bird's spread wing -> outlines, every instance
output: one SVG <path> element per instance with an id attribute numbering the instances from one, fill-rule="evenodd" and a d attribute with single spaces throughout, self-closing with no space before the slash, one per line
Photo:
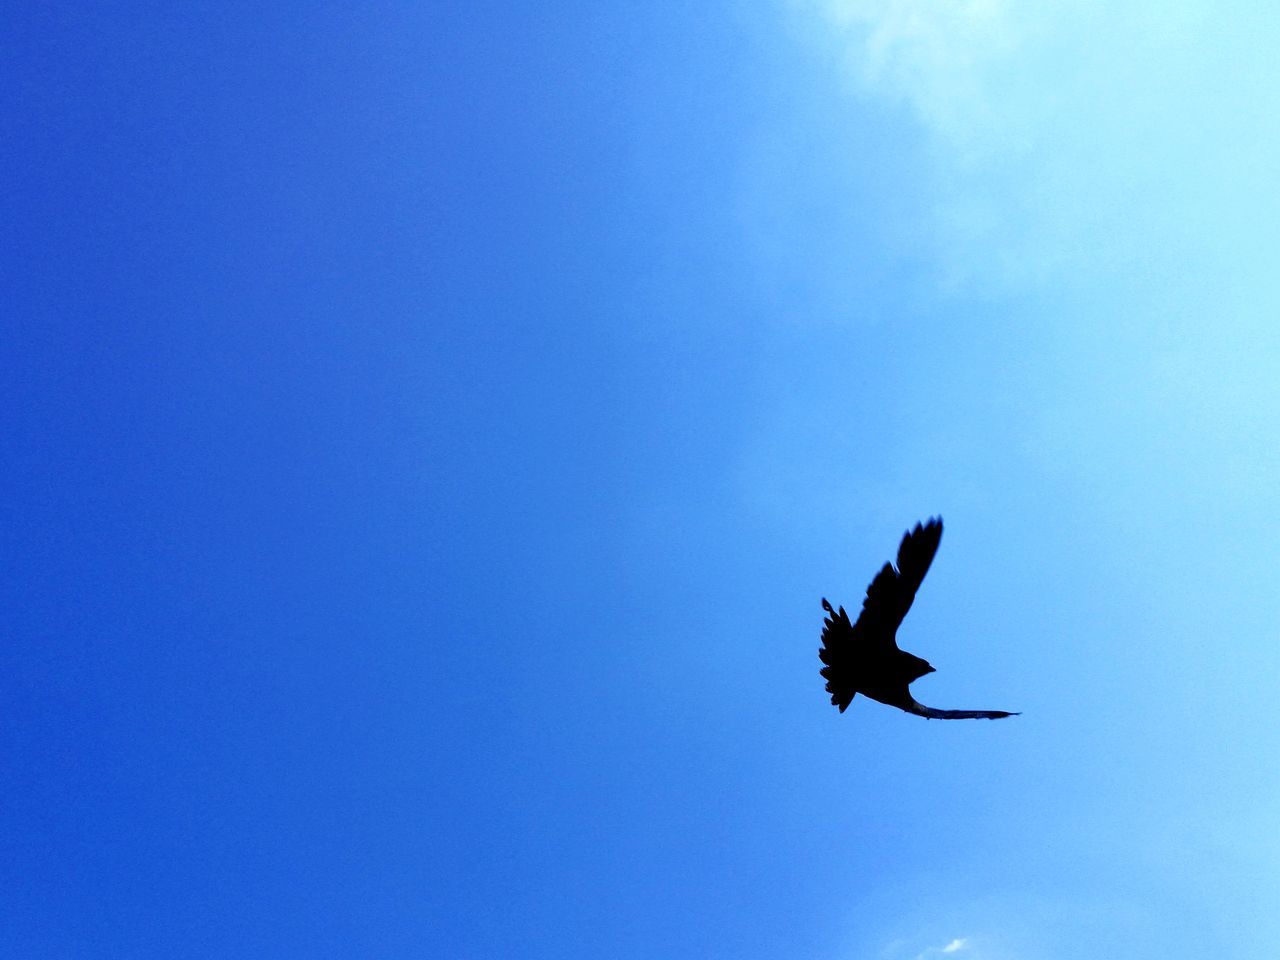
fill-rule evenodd
<path id="1" fill-rule="evenodd" d="M 862 609 L 856 622 L 851 622 L 843 607 L 835 611 L 824 598 L 822 603 L 829 616 L 825 619 L 819 656 L 824 665 L 821 674 L 827 680 L 826 689 L 842 713 L 847 707 L 856 693 L 855 673 L 857 660 L 867 654 L 875 655 L 896 650 L 895 633 L 909 609 L 938 548 L 942 532 L 941 518 L 933 518 L 924 524 L 918 524 L 904 535 L 897 556 L 898 567 L 886 563 L 868 586 Z"/>
<path id="2" fill-rule="evenodd" d="M 856 629 L 842 606 L 836 612 L 824 597 L 822 604 L 828 615 L 824 621 L 819 656 L 824 665 L 820 672 L 827 681 L 826 689 L 831 695 L 831 702 L 843 713 L 854 697 L 857 688 L 853 680 L 854 662 L 859 641 Z M 858 623 L 863 623 L 860 617 Z"/>
<path id="3" fill-rule="evenodd" d="M 870 586 L 864 608 L 872 604 L 873 594 L 881 580 L 886 581 L 878 588 L 877 605 L 883 606 L 886 618 L 891 617 L 895 631 L 907 613 L 938 549 L 943 529 L 941 518 L 934 517 L 924 524 L 917 523 L 912 530 L 904 534 L 898 551 L 896 572 L 887 563 Z"/>
<path id="4" fill-rule="evenodd" d="M 912 698 L 910 708 L 904 708 L 910 713 L 930 719 L 996 719 L 1019 715 L 1019 712 L 1013 712 L 994 710 L 946 710 L 924 706 Z"/>
<path id="5" fill-rule="evenodd" d="M 897 568 L 887 562 L 868 586 L 862 610 L 853 630 L 867 639 L 896 649 L 895 633 L 907 613 L 939 547 L 942 530 L 941 518 L 933 518 L 924 524 L 918 524 L 904 535 L 897 555 Z"/>

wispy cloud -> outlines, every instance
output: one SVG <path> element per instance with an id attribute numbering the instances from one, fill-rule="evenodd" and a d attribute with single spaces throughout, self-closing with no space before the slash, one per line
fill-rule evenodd
<path id="1" fill-rule="evenodd" d="M 962 136 L 986 99 L 983 88 L 992 79 L 993 67 L 1016 51 L 1019 27 L 1002 0 L 964 0 L 942 4 L 927 0 L 826 0 L 820 5 L 827 20 L 844 34 L 848 64 L 863 84 L 880 94 L 905 100 L 928 124 L 953 136 Z"/>
<path id="2" fill-rule="evenodd" d="M 1046 475 L 1088 491 L 1091 513 L 1129 516 L 1133 502 L 1151 503 L 1152 477 L 1161 476 L 1168 499 L 1149 514 L 1248 518 L 1257 515 L 1280 480 L 1280 452 L 1260 439 L 1280 414 L 1280 390 L 1272 373 L 1280 359 L 1280 283 L 1274 265 L 1280 197 L 1273 184 L 1280 159 L 1280 13 L 1264 4 L 1139 0 L 1123 4 L 993 0 L 790 0 L 814 24 L 814 50 L 840 57 L 861 97 L 895 104 L 911 145 L 923 158 L 909 186 L 923 211 L 906 242 L 943 294 L 1028 306 L 1019 364 L 1039 371 L 1017 384 L 1025 449 Z M 850 123 L 861 123 L 858 104 L 848 104 Z"/>
<path id="3" fill-rule="evenodd" d="M 835 43 L 854 83 L 864 95 L 902 104 L 920 126 L 933 162 L 934 180 L 920 187 L 934 194 L 935 234 L 930 239 L 954 280 L 970 276 L 989 290 L 993 281 L 1034 282 L 1046 276 L 1078 276 L 1082 266 L 1126 272 L 1150 269 L 1156 245 L 1176 277 L 1187 260 L 1202 261 L 1206 252 L 1225 259 L 1250 246 L 1239 235 L 1255 233 L 1279 211 L 1265 173 L 1280 154 L 1280 66 L 1270 52 L 1279 29 L 1275 19 L 1254 11 L 1218 17 L 1204 0 L 1173 4 L 1143 0 L 1121 6 L 1054 1 L 1023 5 L 999 0 L 796 0 L 824 30 L 824 44 Z"/>

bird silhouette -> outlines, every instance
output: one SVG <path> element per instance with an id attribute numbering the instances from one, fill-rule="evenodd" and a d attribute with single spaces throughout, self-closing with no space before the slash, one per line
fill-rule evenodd
<path id="1" fill-rule="evenodd" d="M 887 562 L 868 586 L 861 613 L 853 624 L 842 606 L 837 612 L 824 597 L 821 604 L 828 615 L 825 619 L 819 656 L 824 665 L 821 671 L 833 704 L 843 713 L 857 693 L 927 719 L 995 719 L 1018 715 L 1007 711 L 985 710 L 944 710 L 924 706 L 911 697 L 909 684 L 936 669 L 925 660 L 899 649 L 895 633 L 909 609 L 937 551 L 942 533 L 942 519 L 935 517 L 905 533 L 897 553 L 897 568 Z"/>

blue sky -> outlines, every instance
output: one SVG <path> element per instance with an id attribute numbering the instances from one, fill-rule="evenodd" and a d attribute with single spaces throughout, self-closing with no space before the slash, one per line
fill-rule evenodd
<path id="1" fill-rule="evenodd" d="M 1260 5 L 864 1 L 644 5 L 241 4 L 29 6 L 7 31 L 0 109 L 6 139 L 0 385 L 3 526 L 0 673 L 0 955 L 18 957 L 836 958 L 998 960 L 1267 956 L 1280 940 L 1280 734 L 1271 713 L 1277 684 L 1280 288 L 1275 272 L 1280 156 L 1280 21 Z M 816 669 L 821 595 L 852 607 L 907 525 L 934 513 L 947 518 L 943 546 L 900 639 L 939 669 L 913 689 L 926 704 L 1024 710 L 1001 723 L 928 723 L 859 698 L 843 717 L 827 704 Z"/>

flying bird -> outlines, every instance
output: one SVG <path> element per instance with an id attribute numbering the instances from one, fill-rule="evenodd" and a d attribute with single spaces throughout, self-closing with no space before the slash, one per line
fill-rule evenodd
<path id="1" fill-rule="evenodd" d="M 927 719 L 995 719 L 1018 715 L 1007 711 L 985 710 L 944 710 L 923 706 L 910 695 L 909 684 L 936 669 L 927 661 L 897 648 L 896 631 L 909 610 L 938 548 L 943 529 L 940 516 L 917 526 L 904 534 L 897 556 L 897 568 L 887 562 L 868 586 L 861 613 L 853 623 L 842 606 L 837 612 L 824 597 L 821 604 L 827 613 L 822 633 L 821 670 L 832 702 L 843 713 L 857 693 Z"/>

